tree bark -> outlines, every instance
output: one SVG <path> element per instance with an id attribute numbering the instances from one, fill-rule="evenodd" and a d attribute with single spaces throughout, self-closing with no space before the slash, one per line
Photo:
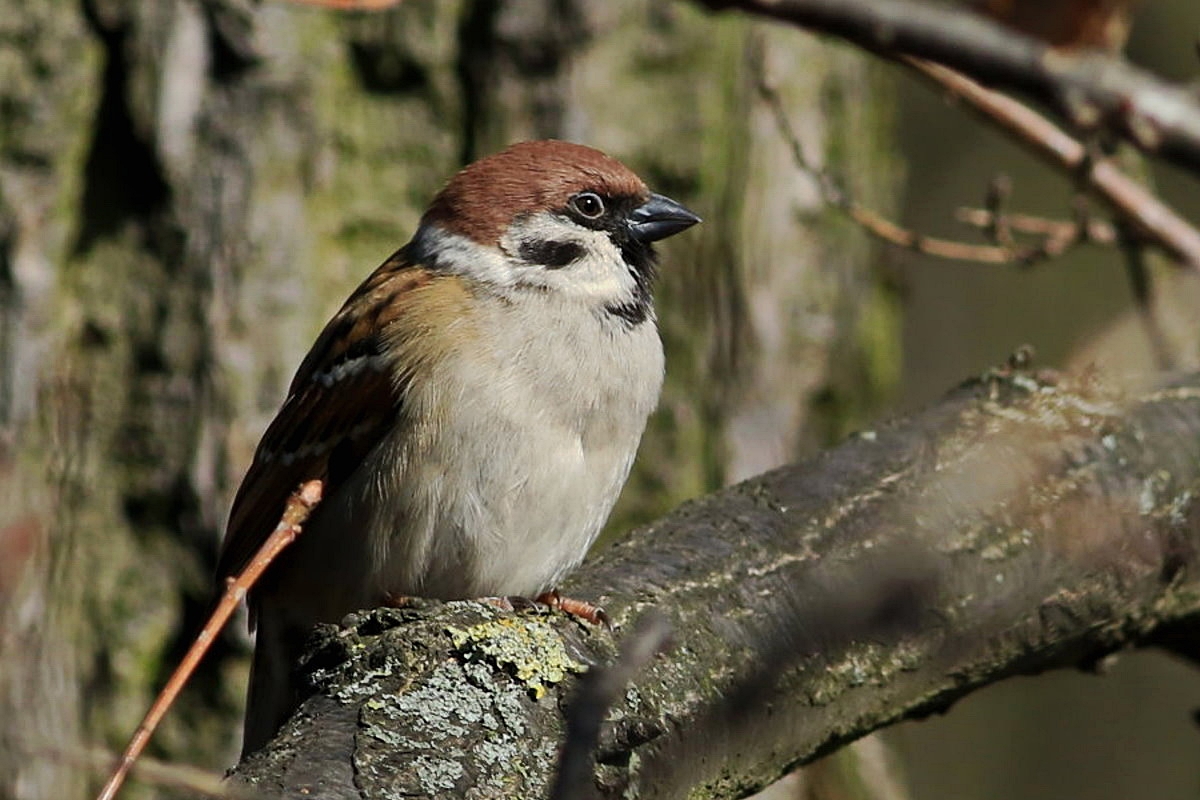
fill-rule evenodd
<path id="1" fill-rule="evenodd" d="M 1095 669 L 1108 654 L 1125 647 L 1162 644 L 1188 653 L 1200 606 L 1200 373 L 1153 389 L 1116 393 L 1091 381 L 1073 385 L 1006 367 L 969 382 L 923 414 L 863 433 L 806 464 L 781 468 L 685 506 L 603 551 L 572 578 L 563 592 L 603 603 L 615 623 L 616 635 L 555 614 L 510 614 L 472 601 L 366 613 L 318 633 L 304 669 L 314 693 L 269 748 L 238 767 L 237 777 L 270 798 L 546 797 L 578 675 L 613 660 L 617 642 L 649 608 L 666 613 L 673 629 L 673 646 L 638 675 L 609 712 L 596 755 L 595 790 L 602 797 L 742 797 L 836 747 L 898 720 L 945 711 L 958 697 L 1005 677 L 1064 667 Z"/>

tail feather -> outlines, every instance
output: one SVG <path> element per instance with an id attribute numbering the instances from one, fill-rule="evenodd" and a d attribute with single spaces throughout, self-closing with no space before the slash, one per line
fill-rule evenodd
<path id="1" fill-rule="evenodd" d="M 303 651 L 308 632 L 288 623 L 277 611 L 268 606 L 257 609 L 257 635 L 248 688 L 242 759 L 265 746 L 276 734 L 302 701 L 295 670 Z"/>

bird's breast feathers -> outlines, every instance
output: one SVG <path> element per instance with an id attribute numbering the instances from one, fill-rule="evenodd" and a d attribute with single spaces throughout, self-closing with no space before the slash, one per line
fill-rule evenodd
<path id="1" fill-rule="evenodd" d="M 656 403 L 662 376 L 662 349 L 652 325 L 633 330 L 617 329 L 598 317 L 559 309 L 535 294 L 527 308 L 513 299 L 475 304 L 471 329 L 486 345 L 462 349 L 406 384 L 404 421 L 380 450 L 381 463 L 393 465 L 389 481 L 361 487 L 372 496 L 359 498 L 373 510 L 371 541 L 379 584 L 386 591 L 446 597 L 537 593 L 578 563 L 600 529 L 627 476 L 648 415 Z M 506 315 L 529 315 L 531 319 L 515 325 Z M 625 339 L 615 347 L 612 335 Z"/>

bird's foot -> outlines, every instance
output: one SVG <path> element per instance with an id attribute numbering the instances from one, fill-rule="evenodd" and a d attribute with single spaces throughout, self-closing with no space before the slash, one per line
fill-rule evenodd
<path id="1" fill-rule="evenodd" d="M 556 588 L 536 596 L 535 601 L 554 609 L 559 609 L 570 615 L 588 622 L 594 625 L 600 625 L 608 629 L 612 627 L 610 618 L 602 607 L 586 601 L 562 596 Z"/>
<path id="2" fill-rule="evenodd" d="M 397 594 L 390 592 L 385 592 L 382 599 L 381 606 L 383 607 L 397 609 L 412 608 L 417 606 L 419 598 L 409 595 Z"/>
<path id="3" fill-rule="evenodd" d="M 611 629 L 611 621 L 603 608 L 586 601 L 564 597 L 556 590 L 549 590 L 532 599 L 520 596 L 492 597 L 478 598 L 483 602 L 505 611 L 527 611 L 543 608 L 561 610 L 569 615 L 596 625 Z"/>

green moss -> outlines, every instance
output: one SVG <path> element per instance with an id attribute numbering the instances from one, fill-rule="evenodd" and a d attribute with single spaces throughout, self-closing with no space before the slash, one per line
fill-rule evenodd
<path id="1" fill-rule="evenodd" d="M 535 619 L 524 617 L 501 617 L 464 628 L 449 627 L 445 630 L 450 636 L 456 651 L 467 660 L 483 660 L 500 667 L 523 683 L 537 700 L 546 695 L 547 687 L 562 682 L 568 675 L 586 672 L 586 665 L 573 658 L 563 645 L 561 636 L 551 627 Z"/>

